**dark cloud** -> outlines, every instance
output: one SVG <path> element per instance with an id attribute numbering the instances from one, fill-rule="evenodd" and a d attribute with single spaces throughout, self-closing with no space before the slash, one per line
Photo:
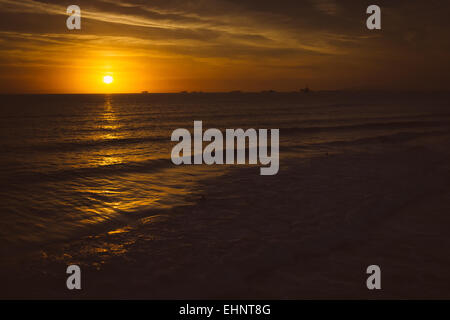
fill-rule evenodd
<path id="1" fill-rule="evenodd" d="M 76 0 L 77 4 L 82 8 L 82 31 L 70 32 L 65 27 L 65 8 L 74 1 L 48 0 L 0 0 L 0 64 L 4 66 L 51 65 L 60 60 L 58 55 L 75 52 L 79 55 L 95 54 L 106 47 L 122 56 L 163 56 L 167 59 L 203 62 L 206 69 L 214 58 L 217 63 L 233 65 L 233 61 L 239 64 L 253 66 L 255 70 L 279 68 L 279 72 L 286 72 L 285 80 L 293 77 L 297 71 L 314 72 L 314 77 L 343 77 L 345 72 L 370 86 L 386 77 L 390 70 L 397 67 L 412 73 L 417 64 L 423 63 L 419 71 L 424 79 L 438 70 L 448 70 L 447 54 L 450 47 L 449 24 L 450 3 L 442 1 L 396 0 L 359 1 L 343 0 L 281 0 L 156 0 L 152 1 L 136 0 Z M 382 31 L 370 31 L 365 27 L 366 7 L 374 2 L 382 8 Z M 370 73 L 370 79 L 364 79 L 364 75 Z M 398 72 L 400 78 L 408 73 Z"/>

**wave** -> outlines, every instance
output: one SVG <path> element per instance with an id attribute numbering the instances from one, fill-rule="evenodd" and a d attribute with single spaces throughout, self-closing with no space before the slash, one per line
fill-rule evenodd
<path id="1" fill-rule="evenodd" d="M 102 176 L 108 176 L 127 173 L 148 173 L 155 172 L 173 165 L 169 158 L 160 158 L 137 162 L 130 162 L 117 164 L 105 165 L 94 167 L 74 168 L 51 171 L 52 172 L 17 172 L 11 177 L 6 177 L 2 178 L 3 181 L 2 186 L 12 182 L 16 183 L 22 181 L 26 183 L 47 182 L 56 182 L 70 180 L 78 178 L 88 178 Z"/>
<path id="2" fill-rule="evenodd" d="M 23 145 L 19 145 L 8 147 L 9 149 L 29 151 L 42 151 L 47 152 L 70 151 L 77 151 L 87 149 L 99 148 L 108 147 L 114 147 L 135 144 L 150 142 L 157 142 L 166 140 L 170 142 L 170 137 L 156 136 L 151 137 L 128 138 L 106 139 L 74 141 L 62 142 L 39 144 Z"/>
<path id="3" fill-rule="evenodd" d="M 404 132 L 385 135 L 380 135 L 369 137 L 359 138 L 351 140 L 340 140 L 317 143 L 313 143 L 298 145 L 291 146 L 283 148 L 284 151 L 303 149 L 320 148 L 326 147 L 341 146 L 352 146 L 368 144 L 387 143 L 401 143 L 421 137 L 428 137 L 439 136 L 443 135 L 450 134 L 450 130 L 434 130 L 436 131 L 422 132 Z"/>
<path id="4" fill-rule="evenodd" d="M 375 122 L 358 124 L 337 126 L 324 126 L 304 127 L 300 127 L 280 128 L 280 134 L 285 132 L 292 133 L 313 133 L 325 131 L 334 131 L 359 130 L 382 129 L 395 129 L 408 128 L 431 127 L 429 126 L 438 127 L 436 126 L 450 127 L 450 121 L 400 121 L 396 122 L 391 122 L 383 123 Z"/>

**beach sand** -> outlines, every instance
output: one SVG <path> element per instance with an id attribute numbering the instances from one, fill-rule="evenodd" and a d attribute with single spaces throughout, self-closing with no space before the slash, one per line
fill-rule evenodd
<path id="1" fill-rule="evenodd" d="M 22 258 L 20 263 L 2 269 L 2 298 L 69 298 L 234 299 L 253 298 L 258 299 L 365 298 L 450 298 L 450 267 L 448 227 L 450 223 L 450 137 L 416 139 L 413 143 L 378 143 L 358 152 L 347 151 L 323 153 L 309 159 L 283 154 L 278 175 L 261 177 L 257 167 L 235 167 L 221 177 L 204 181 L 192 198 L 194 205 L 155 211 L 135 223 L 77 240 L 46 247 Z M 67 291 L 65 270 L 68 264 L 79 264 L 82 270 L 82 290 Z M 367 290 L 366 285 L 366 268 L 371 264 L 379 265 L 382 273 L 382 290 Z"/>

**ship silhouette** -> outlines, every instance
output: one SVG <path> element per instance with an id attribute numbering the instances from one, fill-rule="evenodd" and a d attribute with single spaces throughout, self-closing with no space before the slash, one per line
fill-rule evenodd
<path id="1" fill-rule="evenodd" d="M 300 92 L 305 93 L 310 93 L 311 91 L 307 85 L 306 84 L 305 88 L 300 89 Z"/>

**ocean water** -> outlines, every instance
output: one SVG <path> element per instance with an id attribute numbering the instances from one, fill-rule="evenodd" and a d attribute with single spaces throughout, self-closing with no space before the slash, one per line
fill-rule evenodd
<path id="1" fill-rule="evenodd" d="M 309 94 L 291 93 L 168 94 L 102 95 L 1 95 L 0 118 L 0 243 L 3 248 L 13 245 L 26 247 L 37 246 L 58 241 L 67 241 L 111 223 L 127 223 L 138 217 L 152 214 L 154 210 L 192 203 L 204 179 L 217 179 L 227 170 L 233 170 L 234 166 L 174 166 L 170 159 L 171 150 L 175 143 L 170 142 L 171 133 L 178 128 L 193 130 L 193 120 L 202 120 L 204 131 L 208 128 L 280 128 L 280 157 L 313 157 L 323 153 L 360 152 L 371 146 L 381 146 L 392 141 L 403 143 L 418 137 L 448 134 L 450 127 L 449 94 L 411 94 L 322 92 Z"/>

